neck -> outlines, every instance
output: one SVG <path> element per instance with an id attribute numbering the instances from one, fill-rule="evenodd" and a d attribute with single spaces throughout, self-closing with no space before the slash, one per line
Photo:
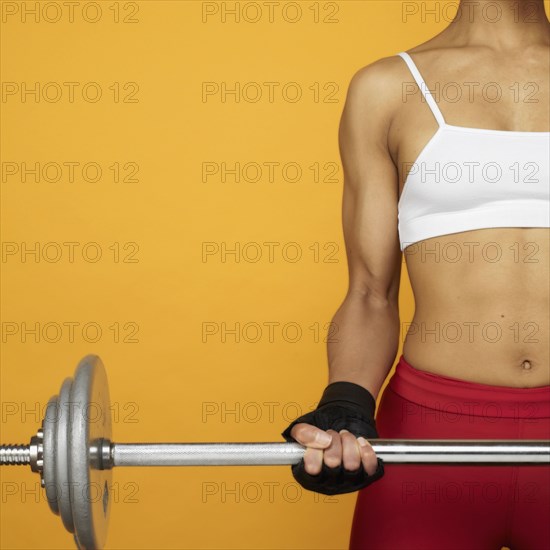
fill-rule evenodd
<path id="1" fill-rule="evenodd" d="M 550 23 L 547 17 L 544 6 L 544 0 L 461 0 L 456 16 L 448 28 L 466 39 L 467 44 L 487 45 L 493 48 L 505 50 L 523 48 L 542 43 L 550 44 Z"/>

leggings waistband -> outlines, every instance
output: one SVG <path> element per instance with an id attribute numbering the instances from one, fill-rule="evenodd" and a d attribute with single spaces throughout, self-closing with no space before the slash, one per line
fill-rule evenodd
<path id="1" fill-rule="evenodd" d="M 390 379 L 389 386 L 393 391 L 409 401 L 416 403 L 422 406 L 437 409 L 444 407 L 454 406 L 465 414 L 477 416 L 493 416 L 516 418 L 550 418 L 550 385 L 530 388 L 520 388 L 491 385 L 462 380 L 418 370 L 408 363 L 401 354 L 394 373 Z"/>

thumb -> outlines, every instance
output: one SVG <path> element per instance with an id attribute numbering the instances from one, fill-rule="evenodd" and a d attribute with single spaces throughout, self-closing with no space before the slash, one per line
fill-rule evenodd
<path id="1" fill-rule="evenodd" d="M 332 436 L 324 430 L 310 424 L 304 423 L 298 423 L 291 430 L 291 436 L 303 445 L 319 449 L 323 449 L 329 446 L 332 440 Z"/>

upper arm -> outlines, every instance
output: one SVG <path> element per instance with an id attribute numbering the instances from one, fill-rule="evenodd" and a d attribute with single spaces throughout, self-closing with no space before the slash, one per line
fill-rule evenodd
<path id="1" fill-rule="evenodd" d="M 344 185 L 342 211 L 343 227 L 349 273 L 349 292 L 357 292 L 362 295 L 397 303 L 402 256 L 399 245 L 397 218 L 398 186 L 398 173 L 388 148 L 388 131 L 400 89 L 396 80 L 391 78 L 392 60 L 384 59 L 356 71 L 351 80 L 339 126 L 339 146 L 344 175 Z"/>

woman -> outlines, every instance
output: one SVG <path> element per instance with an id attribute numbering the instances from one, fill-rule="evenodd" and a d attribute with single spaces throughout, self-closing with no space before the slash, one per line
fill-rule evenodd
<path id="1" fill-rule="evenodd" d="M 349 291 L 333 319 L 338 329 L 337 341 L 328 343 L 329 384 L 316 412 L 296 419 L 282 435 L 308 446 L 303 462 L 292 471 L 305 488 L 330 494 L 359 490 L 349 548 L 396 550 L 407 549 L 438 550 L 519 548 L 523 550 L 550 548 L 550 470 L 547 466 L 399 465 L 383 466 L 364 437 L 427 439 L 550 439 L 550 353 L 549 349 L 550 227 L 549 173 L 550 129 L 549 65 L 550 27 L 542 1 L 463 0 L 451 25 L 433 39 L 402 54 L 384 58 L 357 71 L 350 84 L 340 126 L 340 149 L 344 170 L 343 222 L 349 269 Z M 415 312 L 395 371 L 382 395 L 374 426 L 374 402 L 396 358 L 400 328 L 398 298 L 403 252 L 415 299 Z"/>

